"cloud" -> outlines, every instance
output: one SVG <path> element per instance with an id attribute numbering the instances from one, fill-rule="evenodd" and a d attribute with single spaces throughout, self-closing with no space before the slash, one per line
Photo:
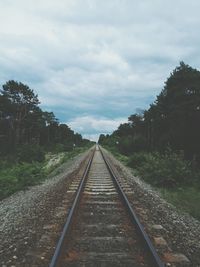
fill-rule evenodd
<path id="1" fill-rule="evenodd" d="M 43 108 L 54 111 L 61 121 L 73 122 L 75 118 L 82 118 L 82 127 L 88 123 L 85 117 L 103 120 L 113 128 L 112 120 L 117 123 L 118 118 L 126 118 L 138 108 L 147 108 L 162 88 L 166 79 L 170 73 L 178 64 L 182 60 L 196 68 L 200 68 L 199 44 L 200 40 L 199 34 L 200 18 L 199 14 L 200 4 L 198 0 L 187 1 L 183 0 L 172 1 L 148 0 L 141 1 L 137 0 L 111 0 L 107 1 L 91 0 L 64 0 L 60 1 L 52 0 L 32 0 L 28 1 L 22 0 L 1 0 L 0 5 L 0 83 L 13 79 L 26 83 L 38 93 Z M 95 127 L 87 133 L 79 127 L 79 131 L 84 134 L 96 135 Z M 109 132 L 109 128 L 103 132 Z"/>
<path id="2" fill-rule="evenodd" d="M 87 116 L 83 116 L 81 117 L 77 117 L 72 120 L 67 122 L 68 125 L 73 129 L 78 132 L 82 132 L 85 137 L 91 139 L 98 142 L 98 138 L 101 133 L 104 134 L 110 133 L 116 129 L 122 123 L 123 123 L 127 122 L 127 118 L 116 118 L 113 120 L 107 118 L 101 117 Z"/>

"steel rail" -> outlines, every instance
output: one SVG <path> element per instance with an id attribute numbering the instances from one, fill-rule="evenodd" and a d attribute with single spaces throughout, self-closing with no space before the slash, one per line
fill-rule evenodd
<path id="1" fill-rule="evenodd" d="M 66 221 L 64 225 L 64 227 L 58 242 L 53 256 L 51 261 L 49 267 L 56 267 L 56 266 L 58 262 L 59 258 L 62 248 L 63 244 L 70 227 L 73 217 L 80 199 L 81 193 L 84 187 L 86 179 L 90 169 L 92 162 L 95 150 L 96 149 L 94 149 L 84 172 L 82 177 L 78 188 L 76 194 L 75 198 L 73 202 L 72 206 L 67 215 Z"/>
<path id="2" fill-rule="evenodd" d="M 113 179 L 117 189 L 122 199 L 125 204 L 131 219 L 131 220 L 136 227 L 137 227 L 138 231 L 142 237 L 151 256 L 153 261 L 154 261 L 155 267 L 165 267 L 165 264 L 163 263 L 158 255 L 156 250 L 147 234 L 144 229 L 132 207 L 121 186 L 110 164 L 106 158 L 101 148 L 99 146 L 99 149 L 105 162 L 110 174 Z"/>

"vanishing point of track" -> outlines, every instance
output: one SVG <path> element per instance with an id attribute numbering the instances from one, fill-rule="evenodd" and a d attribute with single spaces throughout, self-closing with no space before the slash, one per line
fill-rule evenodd
<path id="1" fill-rule="evenodd" d="M 67 219 L 49 267 L 62 267 L 66 266 L 73 267 L 78 266 L 90 267 L 94 266 L 98 267 L 114 267 L 120 266 L 131 267 L 165 267 L 158 256 L 156 251 L 133 210 L 110 164 L 101 149 L 97 146 L 92 153 L 76 193 L 73 204 L 68 214 Z"/>

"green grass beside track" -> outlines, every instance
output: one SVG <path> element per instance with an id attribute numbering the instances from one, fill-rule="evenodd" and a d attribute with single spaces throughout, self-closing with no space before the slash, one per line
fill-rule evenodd
<path id="1" fill-rule="evenodd" d="M 46 179 L 55 175 L 59 174 L 60 170 L 58 167 L 65 162 L 71 159 L 89 149 L 89 145 L 85 147 L 78 147 L 71 151 L 62 153 L 65 154 L 58 163 L 47 168 L 46 167 L 49 159 L 41 163 L 36 162 L 28 163 L 21 163 L 13 164 L 1 159 L 0 164 L 0 200 L 1 200 L 16 192 L 21 190 L 25 190 L 27 187 L 39 184 Z"/>
<path id="2" fill-rule="evenodd" d="M 156 158 L 151 154 L 146 157 L 146 164 L 139 155 L 136 158 L 138 166 L 131 166 L 132 157 L 125 156 L 119 153 L 114 147 L 103 146 L 108 150 L 120 161 L 124 164 L 132 168 L 134 174 L 137 175 L 153 186 L 162 196 L 165 199 L 176 207 L 179 212 L 187 212 L 196 219 L 200 220 L 200 173 L 198 172 L 194 173 L 187 167 L 184 162 L 181 162 L 180 158 L 177 158 L 172 155 L 166 158 L 166 165 L 165 162 L 165 158 L 161 158 L 162 162 L 161 162 Z M 178 184 L 172 188 L 170 188 L 158 183 L 158 182 L 161 177 L 169 182 L 169 177 L 173 182 L 173 179 L 179 179 L 179 184 Z M 181 175 L 185 177 L 180 181 Z M 187 175 L 189 182 L 185 179 L 186 175 Z M 193 173 L 195 178 L 192 177 Z"/>
<path id="3" fill-rule="evenodd" d="M 164 198 L 170 203 L 177 207 L 180 211 L 189 213 L 189 214 L 200 221 L 200 187 L 183 187 L 185 188 L 180 188 L 173 190 L 166 189 L 162 188 L 160 189 L 159 190 Z"/>

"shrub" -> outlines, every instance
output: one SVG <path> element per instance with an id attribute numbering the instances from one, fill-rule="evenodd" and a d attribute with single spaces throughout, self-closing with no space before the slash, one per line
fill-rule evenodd
<path id="1" fill-rule="evenodd" d="M 9 162 L 4 159 L 0 159 L 0 170 L 2 170 L 10 167 L 8 166 L 11 165 Z"/>
<path id="2" fill-rule="evenodd" d="M 125 155 L 130 155 L 130 153 L 132 153 L 133 140 L 131 136 L 126 136 L 128 137 L 121 138 L 118 145 L 119 151 L 121 153 Z"/>
<path id="3" fill-rule="evenodd" d="M 63 146 L 63 151 L 67 151 L 65 152 L 69 151 L 72 151 L 74 147 L 73 144 L 74 143 L 65 143 Z"/>
<path id="4" fill-rule="evenodd" d="M 170 189 L 160 189 L 160 191 L 165 199 L 174 205 L 178 207 L 178 209 L 183 211 L 187 212 L 197 219 L 200 220 L 200 212 L 199 205 L 196 203 L 200 203 L 200 189 L 198 185 L 197 185 L 193 187 L 188 186 L 187 188 Z"/>
<path id="5" fill-rule="evenodd" d="M 147 150 L 147 144 L 146 137 L 145 139 L 142 135 L 138 135 L 133 139 L 132 150 L 132 151 L 137 152 L 139 152 Z"/>
<path id="6" fill-rule="evenodd" d="M 145 153 L 133 153 L 135 154 L 131 156 L 128 162 L 128 165 L 133 168 L 137 169 L 142 166 L 142 165 L 148 161 L 148 158 L 152 156 L 151 154 Z"/>
<path id="7" fill-rule="evenodd" d="M 148 150 L 147 149 L 147 144 L 146 140 L 143 136 L 139 135 L 137 135 L 134 137 L 130 135 L 131 136 L 128 136 L 124 137 L 119 140 L 118 149 L 119 147 L 119 152 L 125 155 L 131 155 L 134 151 L 134 153 L 144 151 Z"/>
<path id="8" fill-rule="evenodd" d="M 41 167 L 41 164 L 37 163 L 32 164 L 28 163 L 22 163 L 16 165 L 11 168 L 3 170 L 0 171 L 0 199 L 2 199 L 7 196 L 19 190 L 25 189 L 28 186 L 34 185 L 38 183 L 40 181 L 45 179 L 46 175 L 44 171 Z"/>
<path id="9" fill-rule="evenodd" d="M 45 174 L 44 171 L 39 163 L 31 164 L 27 163 L 23 163 L 21 164 L 16 166 L 15 169 L 15 174 L 20 185 L 20 187 L 24 187 L 33 185 L 39 183 L 37 182 L 45 178 Z"/>
<path id="10" fill-rule="evenodd" d="M 18 186 L 16 177 L 15 177 L 10 173 L 1 172 L 0 177 L 0 200 L 1 200 L 7 196 L 13 193 L 18 190 Z"/>
<path id="11" fill-rule="evenodd" d="M 29 163 L 34 162 L 40 162 L 44 161 L 45 157 L 45 153 L 43 149 L 39 146 L 27 145 L 25 145 L 21 147 L 20 148 L 18 151 L 18 158 L 19 162 L 25 162 Z"/>
<path id="12" fill-rule="evenodd" d="M 194 182 L 194 175 L 189 163 L 181 158 L 180 156 L 174 153 L 168 153 L 164 155 L 157 153 L 135 153 L 130 159 L 129 164 L 132 168 L 136 169 L 143 179 L 157 187 L 165 187 L 170 188 L 187 185 Z"/>

